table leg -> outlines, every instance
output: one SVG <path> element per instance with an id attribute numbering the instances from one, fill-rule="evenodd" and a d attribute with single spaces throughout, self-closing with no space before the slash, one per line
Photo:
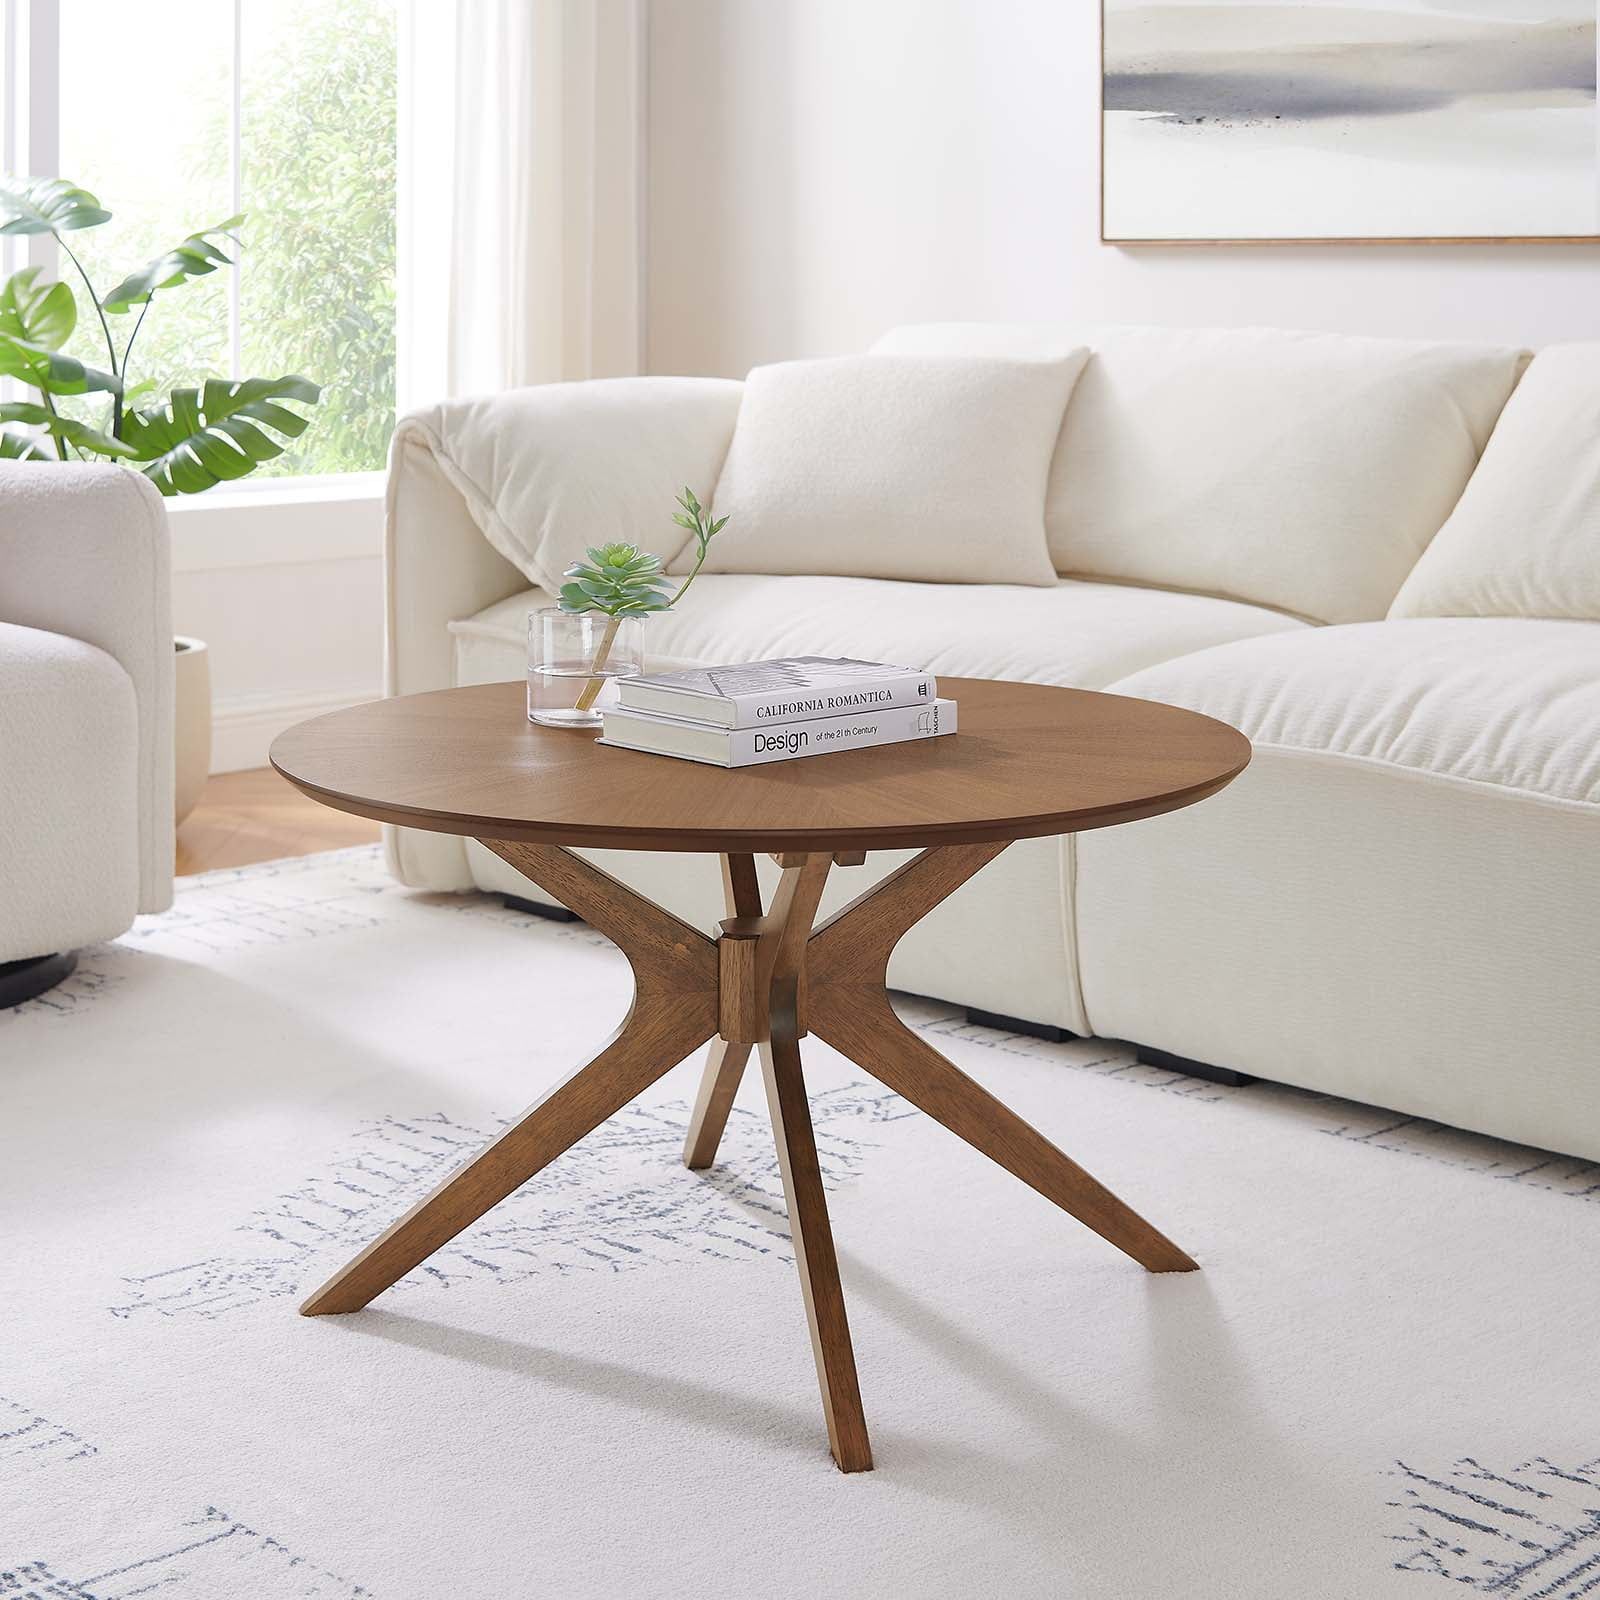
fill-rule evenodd
<path id="1" fill-rule="evenodd" d="M 485 844 L 614 940 L 632 965 L 636 996 L 625 1021 L 593 1060 L 536 1103 L 515 1125 L 454 1173 L 308 1299 L 301 1309 L 308 1316 L 359 1310 L 649 1086 L 717 1032 L 717 957 L 713 941 L 580 859 L 559 848 L 485 840 Z"/>
<path id="2" fill-rule="evenodd" d="M 1004 849 L 1005 843 L 931 848 L 896 870 L 815 931 L 811 928 L 833 857 L 823 853 L 788 855 L 772 907 L 762 916 L 751 856 L 724 857 L 725 890 L 736 925 L 724 925 L 724 948 L 563 848 L 485 840 L 485 844 L 615 942 L 634 969 L 635 1001 L 620 1029 L 591 1062 L 543 1098 L 519 1122 L 439 1186 L 304 1304 L 306 1315 L 358 1310 L 710 1038 L 716 1039 L 691 1122 L 685 1158 L 692 1167 L 710 1164 L 751 1047 L 758 1044 L 832 1452 L 842 1471 L 866 1470 L 873 1465 L 801 1063 L 800 1040 L 809 1030 L 1154 1272 L 1194 1270 L 1188 1256 L 1007 1107 L 956 1068 L 895 1015 L 886 990 L 888 957 L 905 932 Z M 723 962 L 737 936 L 741 959 Z M 739 1038 L 717 1036 L 723 1025 Z"/>
<path id="3" fill-rule="evenodd" d="M 1195 1271 L 1197 1263 L 1034 1128 L 941 1055 L 897 1017 L 885 997 L 882 1003 L 855 998 L 847 1005 L 824 993 L 814 1003 L 813 1032 L 898 1094 L 1154 1273 Z"/>
<path id="4" fill-rule="evenodd" d="M 769 1108 L 790 1221 L 791 1235 L 811 1337 L 831 1453 L 843 1472 L 871 1470 L 872 1458 L 834 1244 L 802 1072 L 798 1041 L 777 1033 L 772 1040 L 759 1046 Z"/>
<path id="5" fill-rule="evenodd" d="M 644 1027 L 637 1003 L 628 1020 L 595 1058 L 529 1109 L 517 1123 L 451 1175 L 315 1293 L 301 1307 L 305 1316 L 358 1311 L 624 1106 L 676 1064 L 687 1052 Z M 704 1038 L 681 1033 L 678 1043 L 693 1049 Z"/>
<path id="6" fill-rule="evenodd" d="M 888 996 L 886 974 L 889 955 L 905 932 L 1007 846 L 992 844 L 931 849 L 914 858 L 839 913 L 813 934 L 808 959 L 808 1017 L 811 1030 L 889 1087 L 1153 1272 L 1196 1270 L 1196 1262 L 1021 1118 L 967 1076 L 897 1018 Z"/>
<path id="7" fill-rule="evenodd" d="M 755 969 L 765 1036 L 759 1044 L 766 1092 L 831 1450 L 840 1471 L 870 1471 L 872 1459 L 837 1261 L 802 1071 L 799 1039 L 805 1030 L 801 1012 L 803 968 L 812 925 L 832 861 L 829 854 L 788 857 L 758 947 Z"/>
<path id="8" fill-rule="evenodd" d="M 752 1048 L 749 1043 L 733 1043 L 719 1037 L 712 1044 L 691 1115 L 684 1150 L 684 1162 L 691 1169 L 702 1170 L 713 1165 L 723 1132 Z"/>
<path id="9" fill-rule="evenodd" d="M 751 1042 L 733 1043 L 722 1037 L 713 1042 L 690 1119 L 683 1160 L 690 1169 L 705 1169 L 712 1165 L 751 1050 Z M 725 907 L 729 918 L 761 918 L 762 902 L 752 854 L 726 854 L 721 857 Z"/>

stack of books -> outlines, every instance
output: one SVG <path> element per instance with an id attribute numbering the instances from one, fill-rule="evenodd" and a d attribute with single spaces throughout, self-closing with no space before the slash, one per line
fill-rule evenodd
<path id="1" fill-rule="evenodd" d="M 927 671 L 874 662 L 811 656 L 751 662 L 661 675 L 619 678 L 616 706 L 606 708 L 601 743 L 731 768 L 942 736 L 956 732 L 956 702 L 938 697 L 936 679 Z"/>

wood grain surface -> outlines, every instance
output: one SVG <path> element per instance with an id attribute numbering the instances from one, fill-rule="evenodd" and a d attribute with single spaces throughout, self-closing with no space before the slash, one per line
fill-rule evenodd
<path id="1" fill-rule="evenodd" d="M 1180 708 L 1091 691 L 973 679 L 940 679 L 940 692 L 959 702 L 960 732 L 928 741 L 851 751 L 733 770 L 597 745 L 588 733 L 529 724 L 519 683 L 495 684 L 389 699 L 328 714 L 288 730 L 272 746 L 272 764 L 302 790 L 328 806 L 384 822 L 468 836 L 564 845 L 680 851 L 802 853 L 996 841 L 1080 831 L 1161 814 L 1205 798 L 1230 782 L 1249 763 L 1250 744 L 1235 728 Z"/>

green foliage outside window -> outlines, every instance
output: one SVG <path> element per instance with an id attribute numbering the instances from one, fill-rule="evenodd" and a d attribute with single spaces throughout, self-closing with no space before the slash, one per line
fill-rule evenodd
<path id="1" fill-rule="evenodd" d="M 293 9 L 292 26 L 275 29 L 271 58 L 253 54 L 244 78 L 241 188 L 251 219 L 241 281 L 242 362 L 245 370 L 301 370 L 316 375 L 325 389 L 316 427 L 267 471 L 325 473 L 382 468 L 395 417 L 396 21 L 393 0 L 343 0 L 336 6 L 309 0 Z"/>

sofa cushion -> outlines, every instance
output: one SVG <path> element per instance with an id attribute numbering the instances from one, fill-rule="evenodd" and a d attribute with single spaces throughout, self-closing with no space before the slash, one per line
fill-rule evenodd
<path id="1" fill-rule="evenodd" d="M 646 623 L 646 656 L 652 670 L 803 653 L 839 653 L 930 667 L 934 672 L 1098 688 L 1143 666 L 1228 640 L 1307 631 L 1306 625 L 1279 614 L 1219 599 L 1065 580 L 1049 588 L 941 585 L 850 578 L 720 575 L 700 577 L 682 612 L 651 617 Z M 456 683 L 464 684 L 520 677 L 526 664 L 526 614 L 550 600 L 540 591 L 527 591 L 451 625 L 456 645 Z"/>
<path id="2" fill-rule="evenodd" d="M 401 419 L 391 449 L 392 463 L 407 446 L 423 443 L 462 498 L 490 545 L 537 584 L 558 589 L 564 572 L 589 546 L 628 539 L 669 559 L 690 536 L 672 523 L 673 499 L 686 483 L 704 498 L 710 494 L 720 470 L 739 405 L 741 384 L 729 380 L 651 377 L 544 385 L 440 404 Z"/>
<path id="3" fill-rule="evenodd" d="M 737 423 L 716 490 L 713 514 L 731 519 L 711 547 L 706 570 L 725 573 L 824 574 L 924 581 L 1052 585 L 1055 580 L 1043 526 L 1046 483 L 1067 400 L 1087 353 L 1078 350 L 1057 361 L 859 356 L 758 366 L 747 378 Z M 686 571 L 695 551 L 685 548 L 672 570 Z"/>
<path id="4" fill-rule="evenodd" d="M 1549 347 L 1536 357 L 1508 405 L 1460 502 L 1402 587 L 1392 609 L 1392 616 L 1515 616 L 1600 619 L 1600 342 Z"/>
<path id="5" fill-rule="evenodd" d="M 1421 619 L 1326 628 L 1231 643 L 1149 668 L 1112 685 L 1113 691 L 1183 705 L 1238 726 L 1258 745 L 1339 756 L 1433 777 L 1495 786 L 1551 801 L 1600 807 L 1600 622 L 1517 619 Z"/>
<path id="6" fill-rule="evenodd" d="M 1077 329 L 959 325 L 897 329 L 874 348 L 885 354 L 983 349 L 1050 360 L 1070 338 L 1093 348 L 1068 408 L 1051 473 L 1045 521 L 1057 571 L 1224 595 L 1333 623 L 1382 618 L 1423 549 L 1452 511 L 1516 382 L 1524 351 L 1271 330 Z"/>

